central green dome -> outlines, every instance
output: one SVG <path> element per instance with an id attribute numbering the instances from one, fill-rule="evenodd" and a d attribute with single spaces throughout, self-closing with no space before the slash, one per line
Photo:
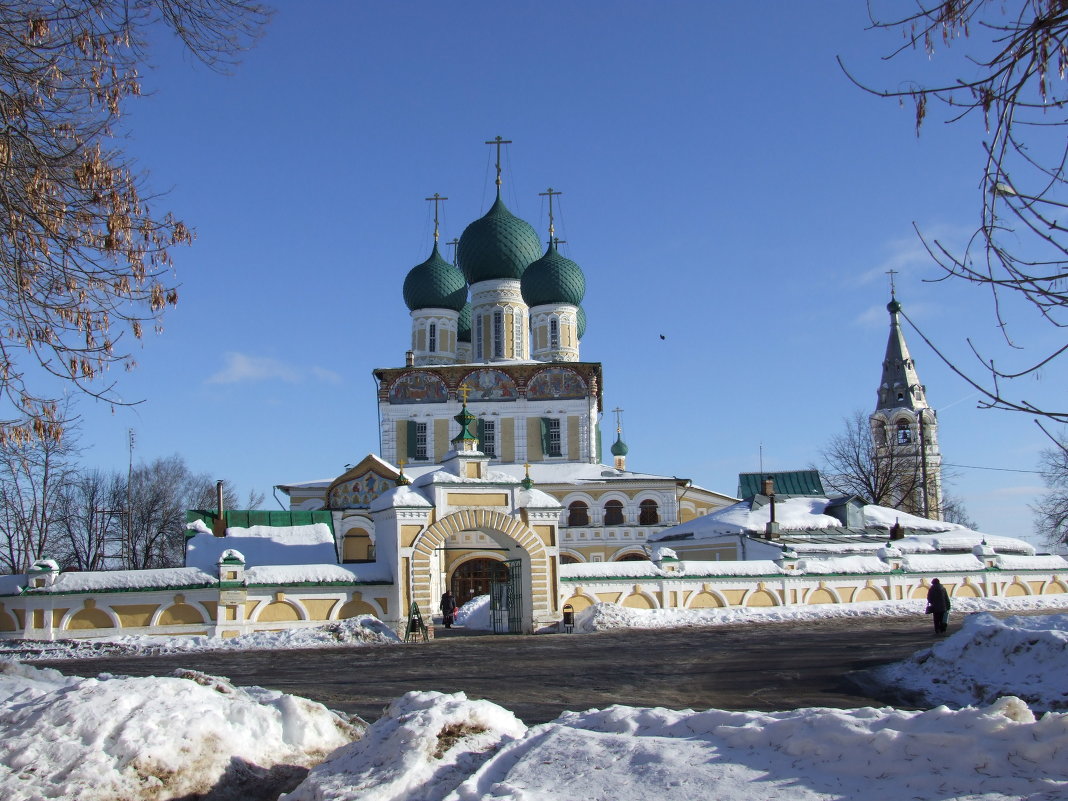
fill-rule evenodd
<path id="1" fill-rule="evenodd" d="M 519 279 L 529 264 L 539 258 L 541 251 L 539 238 L 531 226 L 511 213 L 504 204 L 498 192 L 497 200 L 484 216 L 468 225 L 460 238 L 457 249 L 457 261 L 468 283 L 472 285 L 480 281 L 496 279 Z"/>
<path id="2" fill-rule="evenodd" d="M 460 312 L 467 300 L 467 285 L 461 272 L 442 258 L 435 242 L 431 256 L 425 261 L 410 270 L 403 283 L 403 296 L 406 304 L 411 311 L 428 308 L 444 308 Z"/>
<path id="3" fill-rule="evenodd" d="M 559 253 L 555 243 L 550 244 L 544 256 L 531 264 L 524 273 L 521 280 L 521 289 L 524 300 L 529 307 L 533 307 L 548 304 L 564 303 L 579 306 L 584 296 L 586 286 L 585 277 L 579 265 Z"/>

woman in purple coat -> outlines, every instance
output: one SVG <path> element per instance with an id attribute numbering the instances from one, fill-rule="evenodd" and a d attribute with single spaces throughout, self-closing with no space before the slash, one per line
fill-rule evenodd
<path id="1" fill-rule="evenodd" d="M 927 594 L 927 613 L 932 614 L 935 634 L 947 633 L 949 613 L 951 605 L 948 593 L 938 578 L 934 578 Z"/>

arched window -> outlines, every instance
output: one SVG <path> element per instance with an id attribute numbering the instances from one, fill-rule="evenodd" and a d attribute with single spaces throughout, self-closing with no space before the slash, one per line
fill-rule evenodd
<path id="1" fill-rule="evenodd" d="M 655 500 L 648 499 L 642 501 L 639 505 L 639 525 L 650 525 L 659 523 L 658 506 Z"/>
<path id="2" fill-rule="evenodd" d="M 437 327 L 435 323 L 430 323 L 428 331 L 428 351 L 432 353 L 436 352 L 437 348 Z"/>
<path id="3" fill-rule="evenodd" d="M 648 557 L 644 554 L 631 552 L 625 554 L 616 560 L 618 562 L 643 561 L 647 561 Z"/>
<path id="4" fill-rule="evenodd" d="M 896 424 L 896 440 L 898 444 L 907 444 L 911 442 L 912 438 L 912 433 L 907 419 L 901 417 Z"/>
<path id="5" fill-rule="evenodd" d="M 623 503 L 617 500 L 608 500 L 604 506 L 604 525 L 624 525 Z"/>
<path id="6" fill-rule="evenodd" d="M 574 556 L 570 554 L 564 553 L 560 553 L 560 564 L 575 564 L 579 563 L 579 559 Z"/>
<path id="7" fill-rule="evenodd" d="M 549 321 L 549 347 L 555 349 L 559 347 L 559 325 L 557 319 L 554 318 Z"/>
<path id="8" fill-rule="evenodd" d="M 568 526 L 589 526 L 589 520 L 588 505 L 582 501 L 574 501 L 569 505 Z"/>

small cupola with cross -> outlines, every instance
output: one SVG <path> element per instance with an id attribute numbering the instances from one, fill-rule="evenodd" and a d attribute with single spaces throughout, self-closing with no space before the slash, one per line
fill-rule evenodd
<path id="1" fill-rule="evenodd" d="M 453 448 L 445 457 L 443 467 L 464 478 L 481 479 L 485 477 L 489 459 L 479 448 L 479 437 L 477 431 L 477 418 L 468 409 L 466 404 L 471 390 L 466 384 L 462 384 L 457 391 L 462 403 L 461 411 L 453 418 L 460 426 L 460 431 L 451 441 Z"/>

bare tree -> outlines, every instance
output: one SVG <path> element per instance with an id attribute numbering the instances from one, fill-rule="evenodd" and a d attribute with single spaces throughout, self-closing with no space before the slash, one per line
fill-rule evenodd
<path id="1" fill-rule="evenodd" d="M 117 125 L 125 102 L 141 93 L 139 72 L 146 62 L 148 30 L 167 26 L 203 63 L 222 68 L 259 33 L 268 16 L 260 4 L 238 0 L 19 0 L 0 4 L 0 391 L 12 413 L 0 416 L 0 440 L 59 439 L 65 420 L 35 365 L 85 392 L 117 402 L 110 386 L 97 383 L 110 365 L 134 366 L 128 342 L 140 338 L 145 324 L 159 325 L 164 308 L 177 302 L 177 291 L 170 275 L 170 248 L 192 241 L 191 230 L 168 214 L 157 216 L 151 210 L 141 177 L 116 144 Z"/>
<path id="2" fill-rule="evenodd" d="M 858 496 L 873 504 L 896 507 L 902 498 L 913 498 L 921 480 L 914 460 L 901 458 L 894 448 L 877 449 L 868 417 L 864 412 L 857 410 L 844 420 L 843 430 L 833 436 L 821 452 L 824 464 L 820 471 L 826 486 L 838 493 Z"/>
<path id="3" fill-rule="evenodd" d="M 1008 346 L 1010 366 L 1000 365 L 968 339 L 977 362 L 972 368 L 953 362 L 916 329 L 950 367 L 982 394 L 985 407 L 1030 413 L 1068 423 L 1068 409 L 1041 406 L 1021 396 L 1012 381 L 1045 369 L 1068 351 L 1068 345 L 1057 345 L 1037 353 L 1014 340 L 1007 313 L 1017 299 L 1023 301 L 1047 323 L 1059 329 L 1068 326 L 1068 223 L 1065 219 L 1068 158 L 1065 109 L 1068 102 L 1068 5 L 1062 0 L 1022 0 L 1013 4 L 990 0 L 917 0 L 910 13 L 882 19 L 874 2 L 868 2 L 874 28 L 899 32 L 904 40 L 886 59 L 905 60 L 912 53 L 922 54 L 927 71 L 936 53 L 956 77 L 942 82 L 909 81 L 901 88 L 877 90 L 854 78 L 855 84 L 884 97 L 914 102 L 917 136 L 934 105 L 943 107 L 950 124 L 976 118 L 986 127 L 979 173 L 980 222 L 963 251 L 955 251 L 936 240 L 923 240 L 945 278 L 958 278 L 990 289 L 995 318 Z"/>
<path id="4" fill-rule="evenodd" d="M 76 470 L 74 459 L 77 453 L 75 431 L 69 430 L 62 440 L 46 438 L 19 442 L 12 439 L 0 443 L 0 569 L 9 573 L 24 573 L 37 559 L 48 556 L 66 509 L 64 498 L 65 487 Z"/>
<path id="5" fill-rule="evenodd" d="M 1033 507 L 1036 518 L 1036 529 L 1051 547 L 1068 542 L 1068 443 L 1062 435 L 1057 446 L 1046 449 L 1042 455 L 1042 473 L 1049 491 L 1047 495 Z"/>
<path id="6" fill-rule="evenodd" d="M 58 535 L 51 538 L 51 554 L 65 568 L 76 568 L 80 570 L 96 570 L 117 566 L 126 525 L 126 476 L 121 473 L 104 471 L 97 469 L 83 470 L 70 478 L 63 493 L 64 510 L 60 517 Z"/>

